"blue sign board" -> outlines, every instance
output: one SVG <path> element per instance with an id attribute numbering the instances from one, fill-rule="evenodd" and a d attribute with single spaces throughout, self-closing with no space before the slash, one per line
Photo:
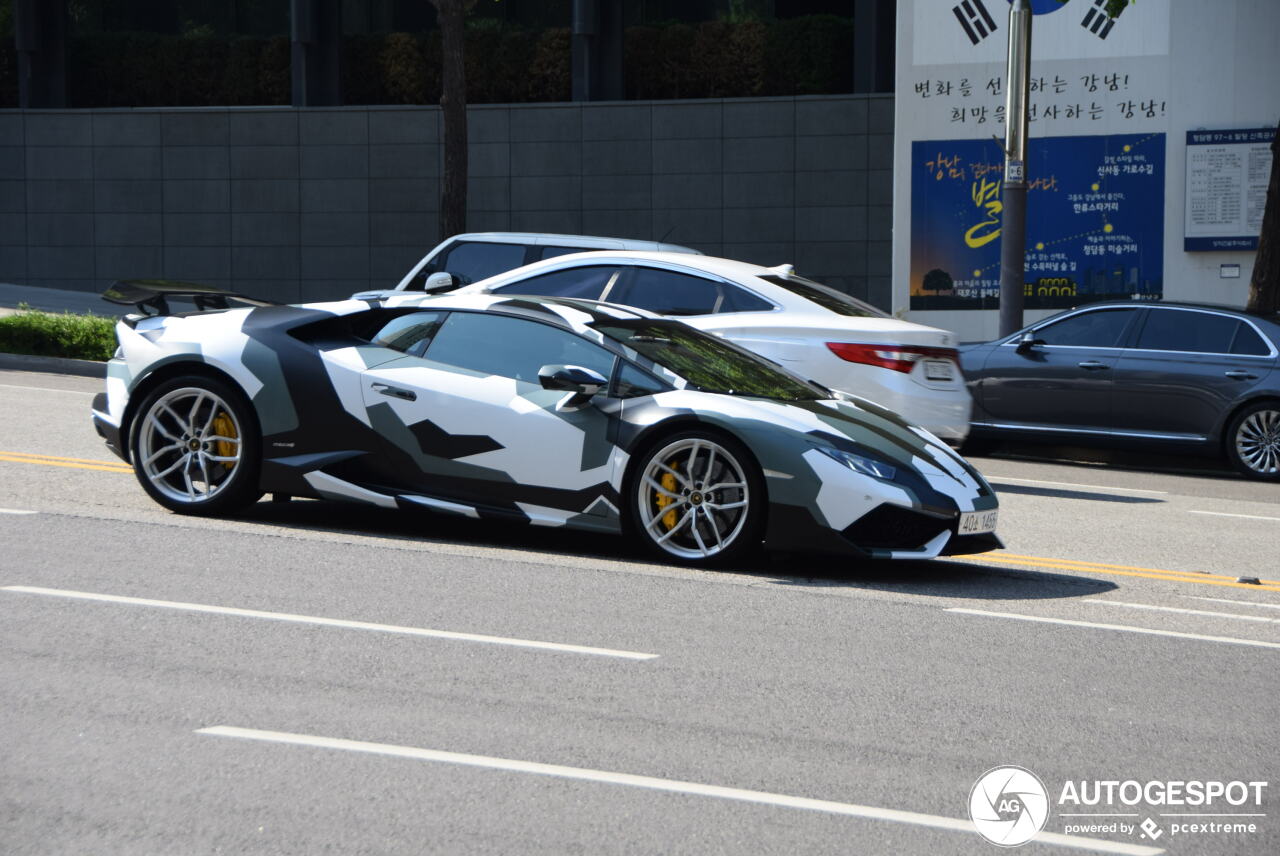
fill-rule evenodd
<path id="1" fill-rule="evenodd" d="M 1163 293 L 1165 138 L 1164 133 L 1032 138 L 1029 142 L 1025 178 L 1028 190 L 1024 286 L 1026 308 L 1063 308 L 1101 299 L 1160 299 Z M 1001 249 L 1003 152 L 996 140 L 915 141 L 912 146 L 912 195 L 910 289 L 912 310 L 989 309 L 998 306 Z"/>

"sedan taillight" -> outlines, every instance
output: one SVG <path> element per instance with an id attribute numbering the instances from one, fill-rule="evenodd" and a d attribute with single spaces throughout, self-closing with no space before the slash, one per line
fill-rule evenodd
<path id="1" fill-rule="evenodd" d="M 850 362 L 871 365 L 906 373 L 910 373 L 917 362 L 923 359 L 951 360 L 958 363 L 958 352 L 951 348 L 911 346 L 888 344 L 869 344 L 829 342 L 825 344 L 837 357 Z"/>

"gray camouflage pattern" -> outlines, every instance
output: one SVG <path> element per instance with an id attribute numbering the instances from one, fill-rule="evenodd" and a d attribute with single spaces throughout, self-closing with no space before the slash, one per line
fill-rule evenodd
<path id="1" fill-rule="evenodd" d="M 787 402 L 699 391 L 677 374 L 590 327 L 600 321 L 657 318 L 646 313 L 594 302 L 486 295 L 429 296 L 400 293 L 387 298 L 127 319 L 117 327 L 120 349 L 108 364 L 105 401 L 95 407 L 95 422 L 110 444 L 126 461 L 134 412 L 154 383 L 194 369 L 223 376 L 244 393 L 262 429 L 262 491 L 555 526 L 611 532 L 623 529 L 631 461 L 665 435 L 697 426 L 727 433 L 750 450 L 765 477 L 768 507 L 767 548 L 831 551 L 872 558 L 922 558 L 1001 547 L 994 535 L 962 536 L 955 531 L 960 513 L 996 509 L 997 497 L 981 475 L 946 444 L 873 403 L 840 393 L 832 400 Z M 307 336 L 330 320 L 410 309 L 494 313 L 548 323 L 595 343 L 664 381 L 670 390 L 628 399 L 601 394 L 585 407 L 566 407 L 567 394 L 515 379 L 469 372 L 347 337 Z M 884 543 L 884 538 L 850 534 L 876 510 L 888 518 L 935 524 L 939 534 L 919 543 Z M 898 471 L 892 480 L 863 475 L 817 450 L 826 445 L 889 463 Z M 379 396 L 369 391 L 374 383 L 413 389 L 416 401 Z"/>

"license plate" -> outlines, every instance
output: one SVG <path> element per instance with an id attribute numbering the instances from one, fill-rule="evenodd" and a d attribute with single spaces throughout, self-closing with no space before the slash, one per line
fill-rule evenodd
<path id="1" fill-rule="evenodd" d="M 959 519 L 958 534 L 963 535 L 980 534 L 994 531 L 997 524 L 998 510 L 990 510 L 988 511 L 962 512 Z"/>
<path id="2" fill-rule="evenodd" d="M 924 364 L 925 376 L 927 380 L 936 381 L 949 381 L 954 378 L 953 365 L 951 362 L 943 360 L 927 360 Z"/>

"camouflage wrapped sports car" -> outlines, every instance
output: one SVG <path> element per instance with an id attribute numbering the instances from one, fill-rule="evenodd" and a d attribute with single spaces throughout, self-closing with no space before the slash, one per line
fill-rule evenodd
<path id="1" fill-rule="evenodd" d="M 158 308 L 158 314 L 128 316 L 117 327 L 120 349 L 108 365 L 106 391 L 94 400 L 93 422 L 112 450 L 133 464 L 141 485 L 156 502 L 179 513 L 217 515 L 254 502 L 265 492 L 610 532 L 632 532 L 660 558 L 694 564 L 727 561 L 763 544 L 773 550 L 838 552 L 862 558 L 925 558 L 995 549 L 996 496 L 978 472 L 931 434 L 866 401 L 832 393 L 726 341 L 647 313 L 589 301 L 483 295 L 432 297 L 416 295 L 293 306 L 230 307 L 216 295 L 193 295 L 205 312 L 169 314 L 162 286 L 141 284 L 127 297 Z"/>

